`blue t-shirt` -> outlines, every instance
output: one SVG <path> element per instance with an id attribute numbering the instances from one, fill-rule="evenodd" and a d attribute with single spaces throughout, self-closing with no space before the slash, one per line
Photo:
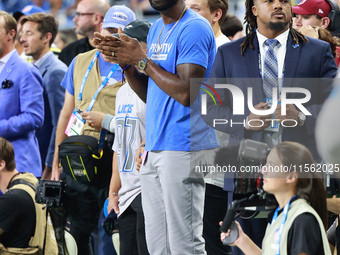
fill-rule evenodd
<path id="1" fill-rule="evenodd" d="M 73 79 L 74 67 L 75 61 L 77 57 L 75 57 L 72 61 L 61 83 L 61 87 L 62 85 L 67 91 L 70 94 L 78 97 L 78 95 L 74 95 L 74 88 Z M 101 54 L 99 54 L 95 64 L 99 61 L 99 69 L 101 73 L 102 81 L 104 80 L 111 70 L 115 64 L 107 62 L 102 58 Z M 121 80 L 122 76 L 121 71 L 122 71 L 120 67 L 118 67 L 118 68 L 113 74 L 108 82 L 108 84 L 113 84 Z M 95 65 L 93 65 L 92 69 L 95 70 Z M 85 83 L 85 87 L 89 84 Z M 90 65 L 90 62 L 87 64 Z"/>
<path id="2" fill-rule="evenodd" d="M 191 107 L 200 106 L 200 95 L 193 105 L 185 107 L 161 90 L 151 78 L 149 78 L 147 94 L 146 125 L 146 151 L 157 150 L 194 151 L 215 148 L 218 144 L 214 130 L 206 125 L 202 119 L 198 111 L 190 117 Z M 211 27 L 207 20 L 190 9 L 188 9 L 172 31 L 168 34 L 176 22 L 164 26 L 163 19 L 157 20 L 150 29 L 147 40 L 148 50 L 148 56 L 158 65 L 167 71 L 172 73 L 176 73 L 176 66 L 182 64 L 196 64 L 202 66 L 206 69 L 205 77 L 208 77 L 216 54 L 216 47 L 214 35 Z M 159 46 L 164 43 L 163 47 L 159 51 Z"/>

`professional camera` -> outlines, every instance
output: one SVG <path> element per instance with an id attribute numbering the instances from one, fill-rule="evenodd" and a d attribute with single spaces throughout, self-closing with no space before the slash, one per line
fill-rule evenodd
<path id="1" fill-rule="evenodd" d="M 241 165 L 256 165 L 265 164 L 267 155 L 268 155 L 269 149 L 266 143 L 259 142 L 254 140 L 245 139 L 241 141 L 238 153 L 238 159 L 241 163 Z"/>
<path id="2" fill-rule="evenodd" d="M 261 177 L 260 172 L 261 167 L 266 164 L 266 158 L 269 152 L 267 144 L 260 142 L 252 140 L 247 139 L 241 141 L 238 152 L 238 159 L 240 166 L 240 170 L 236 172 L 234 186 L 235 184 L 234 193 L 239 194 L 251 193 L 257 189 L 262 188 L 262 181 Z"/>
<path id="3" fill-rule="evenodd" d="M 65 187 L 65 183 L 62 181 L 40 180 L 39 179 L 37 186 L 36 196 L 35 198 L 37 203 L 39 203 L 46 204 L 47 208 L 54 207 L 62 207 L 64 202 Z"/>
<path id="4" fill-rule="evenodd" d="M 262 181 L 261 177 L 260 172 L 261 167 L 266 163 L 266 158 L 269 152 L 268 146 L 264 143 L 247 139 L 243 139 L 240 144 L 236 145 L 231 145 L 225 148 L 220 149 L 216 154 L 215 163 L 223 168 L 227 170 L 224 178 L 228 179 L 228 186 L 233 188 L 233 190 L 228 190 L 234 192 L 234 195 L 241 194 L 253 193 L 253 191 L 262 187 Z M 244 198 L 242 197 L 235 197 L 238 198 Z"/>
<path id="5" fill-rule="evenodd" d="M 235 220 L 240 217 L 247 219 L 257 216 L 259 212 L 267 212 L 277 207 L 277 203 L 274 196 L 270 194 L 266 193 L 262 190 L 258 190 L 259 192 L 248 197 L 245 197 L 239 200 L 235 200 L 229 205 L 228 210 L 223 220 L 221 228 L 220 227 L 221 232 L 227 232 L 230 228 L 230 234 L 223 242 L 224 245 L 229 245 L 235 242 L 238 237 L 238 230 L 235 224 Z"/>
<path id="6" fill-rule="evenodd" d="M 268 211 L 276 207 L 276 201 L 273 196 L 263 191 L 262 186 L 263 186 L 262 177 L 260 173 L 261 167 L 266 164 L 266 159 L 270 150 L 267 144 L 253 140 L 245 139 L 238 145 L 232 145 L 219 151 L 216 156 L 216 164 L 232 165 L 237 171 L 233 171 L 232 175 L 228 175 L 233 182 L 233 194 L 234 201 L 229 206 L 221 227 L 221 231 L 226 232 L 230 229 L 231 231 L 229 237 L 225 239 L 223 243 L 226 245 L 233 243 L 238 237 L 238 232 L 234 220 L 240 217 L 247 219 L 255 217 L 265 217 Z M 263 211 L 262 215 L 258 214 Z"/>

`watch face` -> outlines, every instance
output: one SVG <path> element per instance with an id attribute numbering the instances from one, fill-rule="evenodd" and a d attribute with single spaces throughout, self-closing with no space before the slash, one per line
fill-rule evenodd
<path id="1" fill-rule="evenodd" d="M 300 121 L 299 126 L 303 126 L 306 120 L 306 116 L 301 112 L 299 112 L 298 117 L 299 123 Z"/>
<path id="2" fill-rule="evenodd" d="M 306 117 L 302 112 L 299 112 L 298 119 L 299 117 L 300 121 L 305 121 Z"/>
<path id="3" fill-rule="evenodd" d="M 149 58 L 147 57 L 143 59 L 138 62 L 138 65 L 140 69 L 144 71 L 146 68 L 147 63 L 149 60 Z"/>
<path id="4" fill-rule="evenodd" d="M 144 60 L 140 60 L 142 61 L 139 61 L 139 65 L 140 69 L 145 70 L 146 66 L 146 62 L 145 64 Z"/>

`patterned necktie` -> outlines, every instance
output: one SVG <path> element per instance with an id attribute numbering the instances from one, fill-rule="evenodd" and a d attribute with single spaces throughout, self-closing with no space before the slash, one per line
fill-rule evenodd
<path id="1" fill-rule="evenodd" d="M 281 45 L 279 41 L 275 39 L 268 39 L 263 43 L 268 46 L 268 50 L 266 51 L 264 63 L 263 78 L 263 88 L 266 98 L 270 98 L 274 97 L 272 95 L 273 87 L 278 87 L 278 62 L 274 52 L 274 48 L 276 47 L 280 47 Z"/>

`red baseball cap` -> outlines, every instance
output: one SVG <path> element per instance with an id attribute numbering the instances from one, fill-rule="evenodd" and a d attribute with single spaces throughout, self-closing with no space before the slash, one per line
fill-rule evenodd
<path id="1" fill-rule="evenodd" d="M 296 6 L 292 7 L 292 9 L 293 13 L 301 15 L 307 15 L 316 14 L 322 17 L 327 17 L 330 12 L 332 9 L 331 5 L 325 0 L 303 0 Z"/>

